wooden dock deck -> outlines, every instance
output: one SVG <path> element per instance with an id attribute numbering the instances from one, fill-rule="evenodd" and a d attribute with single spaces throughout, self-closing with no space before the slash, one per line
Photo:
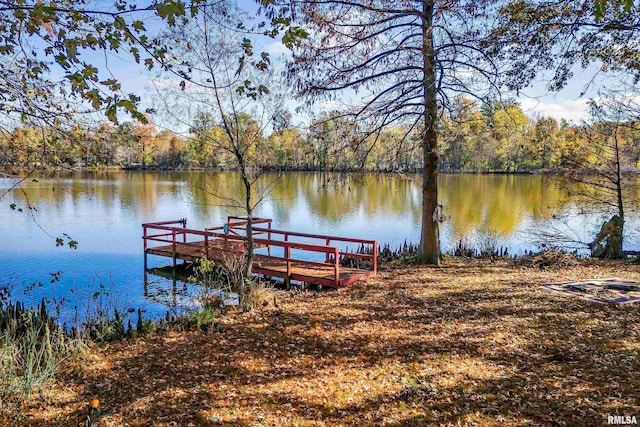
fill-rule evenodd
<path id="1" fill-rule="evenodd" d="M 253 274 L 281 278 L 287 281 L 297 281 L 332 287 L 345 286 L 367 277 L 374 276 L 377 272 L 377 241 L 361 239 L 293 232 L 271 229 L 271 219 L 254 218 L 253 223 L 254 247 L 266 249 L 267 254 L 255 254 L 254 259 Z M 174 267 L 177 260 L 194 261 L 204 258 L 223 263 L 233 257 L 244 256 L 246 247 L 246 219 L 237 217 L 228 217 L 226 226 L 196 230 L 186 228 L 186 219 L 143 224 L 143 233 L 145 260 L 145 270 L 147 266 L 147 254 L 172 258 Z M 363 254 L 342 252 L 338 246 L 331 246 L 332 242 L 347 242 L 370 247 L 369 253 Z M 340 259 L 345 256 L 361 258 L 368 261 L 370 268 L 347 268 L 340 265 Z M 299 239 L 310 240 L 321 244 L 294 241 Z M 308 258 L 324 258 L 324 261 L 311 260 Z M 258 226 L 266 223 L 266 228 Z M 158 243 L 164 243 L 156 246 L 150 246 Z"/>

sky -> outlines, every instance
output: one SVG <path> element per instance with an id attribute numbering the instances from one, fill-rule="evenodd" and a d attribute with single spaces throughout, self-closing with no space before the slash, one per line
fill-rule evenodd
<path id="1" fill-rule="evenodd" d="M 588 118 L 588 104 L 589 98 L 597 98 L 602 85 L 608 80 L 600 77 L 594 81 L 593 76 L 597 74 L 597 67 L 591 67 L 585 70 L 579 69 L 574 70 L 574 76 L 564 90 L 556 93 L 549 92 L 546 88 L 544 76 L 539 78 L 531 87 L 525 89 L 514 98 L 519 101 L 524 112 L 531 117 L 543 116 L 552 117 L 559 121 L 563 119 L 573 123 L 577 123 Z M 114 55 L 110 54 L 108 59 L 110 68 L 122 84 L 124 93 L 135 93 L 142 98 L 141 106 L 143 110 L 147 108 L 157 108 L 159 103 L 158 95 L 150 75 L 144 68 L 125 55 Z M 273 62 L 283 64 L 288 53 L 287 48 L 277 39 L 266 39 L 259 42 L 255 49 L 256 52 L 265 51 L 269 53 Z M 240 6 L 251 12 L 255 12 L 257 8 L 256 3 L 252 0 L 240 0 Z M 340 105 L 340 100 L 318 105 L 318 110 L 335 108 Z M 300 103 L 292 98 L 287 104 L 288 109 L 293 112 Z M 353 102 L 352 98 L 345 94 L 344 102 Z M 105 61 L 96 54 L 96 61 Z M 299 118 L 305 120 L 303 112 Z M 127 120 L 127 116 L 121 116 L 123 120 Z M 179 80 L 175 80 L 175 85 L 179 84 Z M 151 22 L 150 27 L 155 26 Z"/>
<path id="2" fill-rule="evenodd" d="M 613 87 L 625 77 L 620 75 L 605 75 L 599 72 L 599 65 L 595 64 L 585 69 L 576 66 L 573 70 L 574 75 L 563 90 L 554 93 L 547 90 L 545 77 L 541 77 L 530 87 L 526 89 L 517 98 L 524 112 L 533 118 L 537 115 L 554 117 L 557 121 L 564 119 L 570 122 L 578 123 L 589 118 L 589 110 L 588 103 L 590 99 L 598 99 L 608 86 Z"/>
<path id="3" fill-rule="evenodd" d="M 588 118 L 588 102 L 590 98 L 598 98 L 600 86 L 596 86 L 583 93 L 585 83 L 593 74 L 592 70 L 580 70 L 574 78 L 570 80 L 566 88 L 559 92 L 549 92 L 543 83 L 536 84 L 532 87 L 526 89 L 516 98 L 525 113 L 530 117 L 543 116 L 549 116 L 554 118 L 558 121 L 565 119 L 570 122 L 577 123 Z M 150 78 L 149 74 L 134 62 L 125 60 L 120 62 L 116 67 L 111 66 L 122 82 L 124 91 L 135 93 L 141 96 L 145 107 L 153 107 L 157 102 L 149 99 L 148 94 L 155 94 L 154 84 Z M 281 57 L 282 62 L 286 54 L 287 48 L 278 41 L 274 41 L 264 45 L 263 49 L 273 58 Z M 319 106 L 328 109 L 340 108 L 342 102 L 336 101 L 328 101 Z"/>

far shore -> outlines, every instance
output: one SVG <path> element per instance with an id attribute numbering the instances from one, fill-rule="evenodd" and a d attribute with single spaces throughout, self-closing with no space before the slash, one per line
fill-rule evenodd
<path id="1" fill-rule="evenodd" d="M 219 167 L 196 167 L 192 166 L 186 167 L 149 166 L 135 165 L 101 165 L 84 167 L 61 165 L 52 166 L 47 165 L 15 166 L 11 165 L 0 165 L 0 171 L 7 176 L 21 176 L 32 173 L 86 172 L 132 171 L 171 172 L 209 171 L 216 172 L 235 172 L 237 168 Z M 322 169 L 310 167 L 284 167 L 278 168 L 271 167 L 264 168 L 264 172 L 314 172 L 359 174 L 363 173 L 386 174 L 421 174 L 423 170 L 419 168 L 409 169 L 374 169 L 370 170 L 354 169 Z M 441 174 L 466 174 L 489 175 L 560 175 L 569 171 L 556 169 L 524 170 L 507 171 L 501 170 L 452 170 L 444 169 L 437 172 Z"/>

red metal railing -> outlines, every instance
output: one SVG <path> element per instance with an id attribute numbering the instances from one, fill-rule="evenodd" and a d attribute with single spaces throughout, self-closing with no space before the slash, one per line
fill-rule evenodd
<path id="1" fill-rule="evenodd" d="M 338 286 L 340 282 L 340 267 L 339 260 L 341 255 L 371 259 L 372 271 L 375 275 L 377 268 L 377 241 L 369 240 L 274 230 L 271 227 L 272 219 L 254 218 L 252 224 L 267 224 L 269 228 L 253 227 L 254 243 L 257 247 L 266 247 L 268 251 L 267 259 L 278 260 L 286 264 L 286 279 L 299 280 L 294 277 L 307 277 L 303 274 L 294 274 L 293 264 L 297 263 L 301 265 L 327 267 L 333 270 L 333 277 L 332 284 Z M 224 240 L 224 245 L 218 245 L 217 249 L 232 251 L 236 253 L 243 251 L 246 246 L 246 233 L 247 219 L 238 217 L 228 217 L 227 224 L 227 233 L 221 232 L 225 227 L 216 227 L 199 230 L 186 228 L 186 219 L 142 224 L 145 256 L 145 269 L 147 265 L 147 253 L 154 248 L 149 246 L 150 242 L 157 242 L 166 244 L 163 249 L 170 245 L 174 267 L 179 254 L 178 245 L 202 244 L 205 257 L 209 257 L 213 240 Z M 364 244 L 368 244 L 372 246 L 371 254 L 364 254 L 341 252 L 337 246 L 330 246 L 331 242 L 348 242 Z M 292 250 L 325 254 L 325 262 L 313 261 L 292 256 Z M 281 272 L 261 266 L 256 266 L 253 272 L 280 277 Z M 322 240 L 322 244 L 290 241 L 292 237 L 297 237 Z M 271 255 L 271 247 L 283 248 L 283 257 Z M 282 240 L 272 239 L 272 234 L 284 236 Z M 267 234 L 267 238 L 256 237 Z M 238 243 L 238 245 L 229 245 L 229 243 Z M 149 234 L 155 230 L 156 234 Z M 179 223 L 181 227 L 174 226 Z"/>
<path id="2" fill-rule="evenodd" d="M 338 256 L 346 256 L 356 258 L 367 259 L 371 261 L 372 271 L 377 273 L 377 256 L 378 244 L 377 240 L 333 236 L 280 230 L 272 229 L 270 226 L 268 229 L 257 227 L 252 227 L 254 235 L 259 232 L 269 234 L 269 240 L 274 241 L 271 237 L 273 235 L 282 235 L 285 242 L 289 242 L 292 237 L 321 240 L 329 248 L 332 242 L 338 242 L 355 243 L 371 247 L 369 249 L 365 248 L 365 251 L 370 253 L 358 253 L 342 251 L 338 251 Z M 239 226 L 233 227 L 242 230 L 246 230 L 246 228 Z M 327 254 L 324 262 L 329 262 L 329 254 Z"/>

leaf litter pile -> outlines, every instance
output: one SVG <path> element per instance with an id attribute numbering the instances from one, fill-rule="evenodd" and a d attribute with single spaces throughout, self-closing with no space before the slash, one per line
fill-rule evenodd
<path id="1" fill-rule="evenodd" d="M 278 293 L 277 308 L 272 301 L 266 308 L 249 313 L 231 313 L 220 319 L 224 327 L 212 332 L 175 331 L 90 349 L 79 361 L 69 362 L 48 392 L 25 407 L 20 425 L 175 426 L 289 426 L 520 425 L 604 425 L 609 415 L 640 415 L 640 305 L 599 304 L 551 292 L 543 287 L 544 283 L 616 276 L 638 281 L 640 270 L 637 266 L 591 263 L 545 270 L 505 262 L 449 260 L 440 268 L 404 266 L 383 272 L 376 277 L 336 291 Z"/>

